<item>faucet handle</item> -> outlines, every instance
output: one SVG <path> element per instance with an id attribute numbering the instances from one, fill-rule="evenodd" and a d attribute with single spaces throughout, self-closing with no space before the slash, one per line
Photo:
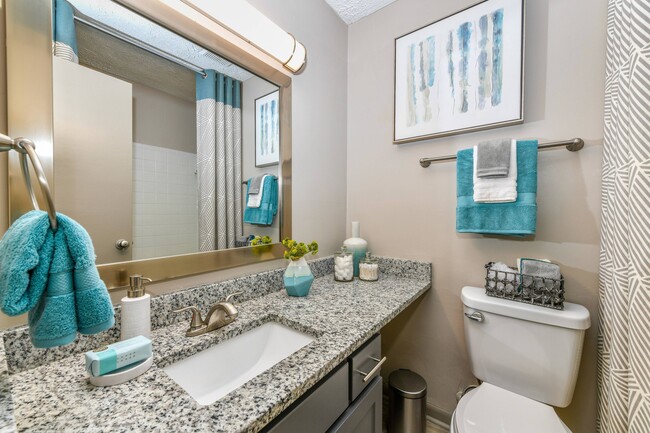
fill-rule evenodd
<path id="1" fill-rule="evenodd" d="M 201 317 L 201 313 L 199 309 L 195 306 L 189 306 L 177 310 L 173 310 L 173 313 L 181 313 L 187 311 L 192 311 L 192 317 L 190 327 L 190 331 L 197 329 L 204 326 L 203 320 Z"/>
<path id="2" fill-rule="evenodd" d="M 226 297 L 224 302 L 230 302 L 230 299 L 238 295 L 240 295 L 244 293 L 241 291 L 230 294 Z"/>

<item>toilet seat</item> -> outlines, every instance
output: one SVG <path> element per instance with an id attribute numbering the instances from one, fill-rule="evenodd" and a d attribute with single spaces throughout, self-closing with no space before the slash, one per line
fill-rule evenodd
<path id="1" fill-rule="evenodd" d="M 478 387 L 468 392 L 460 401 L 452 417 L 450 433 L 572 433 L 559 418 L 552 407 L 485 382 Z"/>

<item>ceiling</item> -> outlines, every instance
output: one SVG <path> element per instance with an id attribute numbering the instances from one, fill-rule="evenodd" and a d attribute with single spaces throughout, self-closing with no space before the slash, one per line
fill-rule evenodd
<path id="1" fill-rule="evenodd" d="M 349 25 L 367 16 L 392 3 L 397 0 L 325 0 L 347 25 Z"/>

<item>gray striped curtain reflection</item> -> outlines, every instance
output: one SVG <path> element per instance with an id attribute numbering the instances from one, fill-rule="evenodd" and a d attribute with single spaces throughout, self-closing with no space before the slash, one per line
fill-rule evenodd
<path id="1" fill-rule="evenodd" d="M 235 239 L 242 235 L 243 227 L 242 217 L 241 120 L 241 82 L 209 69 L 205 78 L 200 74 L 196 74 L 197 120 L 197 170 L 199 194 L 199 251 L 208 251 L 235 247 Z"/>

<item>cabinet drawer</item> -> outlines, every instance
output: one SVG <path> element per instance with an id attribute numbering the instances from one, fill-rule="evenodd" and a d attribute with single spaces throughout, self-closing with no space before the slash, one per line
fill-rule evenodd
<path id="1" fill-rule="evenodd" d="M 315 390 L 295 406 L 285 411 L 286 415 L 269 429 L 264 429 L 269 433 L 293 433 L 300 432 L 321 433 L 326 431 L 348 407 L 348 370 L 344 362 L 337 370 L 317 386 Z"/>
<path id="2" fill-rule="evenodd" d="M 350 374 L 350 401 L 356 399 L 363 390 L 369 385 L 373 378 L 379 376 L 380 372 L 380 364 L 383 363 L 381 355 L 381 338 L 378 333 L 376 336 L 370 339 L 366 345 L 361 348 L 349 358 Z"/>
<path id="3" fill-rule="evenodd" d="M 330 429 L 328 433 L 382 433 L 382 377 L 375 377 L 369 384 L 359 397 L 354 401 L 344 413 Z"/>

